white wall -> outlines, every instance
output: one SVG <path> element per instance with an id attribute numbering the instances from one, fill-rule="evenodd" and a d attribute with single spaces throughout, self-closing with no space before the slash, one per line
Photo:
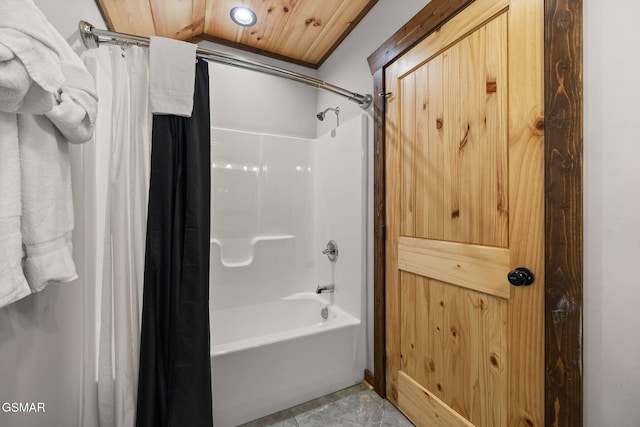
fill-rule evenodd
<path id="1" fill-rule="evenodd" d="M 72 284 L 60 285 L 51 285 L 40 293 L 26 298 L 0 310 L 0 402 L 41 402 L 45 404 L 46 413 L 30 414 L 10 414 L 0 410 L 0 425 L 8 427 L 26 426 L 30 427 L 60 425 L 79 426 L 82 358 L 81 349 L 83 295 L 80 281 L 76 281 Z"/>
<path id="2" fill-rule="evenodd" d="M 317 89 L 290 80 L 222 64 L 210 64 L 212 98 L 211 102 L 212 126 L 252 132 L 294 136 L 304 138 L 316 138 L 316 115 Z M 241 56 L 248 59 L 276 66 L 313 77 L 316 77 L 316 70 L 298 66 L 208 42 L 200 42 L 200 47 Z"/>
<path id="3" fill-rule="evenodd" d="M 636 20 L 640 13 L 640 3 L 634 0 L 620 0 L 613 9 L 604 2 L 584 1 L 584 95 L 585 99 L 584 142 L 585 153 L 584 176 L 585 264 L 584 303 L 584 401 L 585 425 L 589 427 L 605 426 L 628 427 L 637 426 L 640 419 L 640 313 L 637 306 L 640 299 L 640 286 L 634 270 L 640 256 L 640 169 L 637 164 L 640 157 L 640 70 L 640 32 Z"/>

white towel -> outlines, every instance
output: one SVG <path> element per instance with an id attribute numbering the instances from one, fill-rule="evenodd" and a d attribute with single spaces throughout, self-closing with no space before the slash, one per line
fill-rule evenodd
<path id="1" fill-rule="evenodd" d="M 6 72 L 5 78 L 0 77 L 0 111 L 20 114 L 7 114 L 3 119 L 8 123 L 10 117 L 17 132 L 0 132 L 0 142 L 5 142 L 4 134 L 17 134 L 17 146 L 11 144 L 11 151 L 3 150 L 1 177 L 18 174 L 14 181 L 18 185 L 20 213 L 4 218 L 5 204 L 12 209 L 16 206 L 14 199 L 15 188 L 4 185 L 0 188 L 0 217 L 4 223 L 0 224 L 0 258 L 7 258 L 11 264 L 0 265 L 0 276 L 7 270 L 15 271 L 16 262 L 24 273 L 20 285 L 24 291 L 25 277 L 31 292 L 41 291 L 49 281 L 69 282 L 77 277 L 71 254 L 71 234 L 74 224 L 68 144 L 84 142 L 91 138 L 97 111 L 97 100 L 93 79 L 80 59 L 31 0 L 0 0 L 0 71 Z M 9 303 L 20 297 L 15 292 L 1 303 Z M 5 153 L 7 160 L 9 169 L 5 170 Z"/>
<path id="2" fill-rule="evenodd" d="M 1 0 L 0 5 L 0 41 L 17 56 L 29 74 L 32 80 L 45 90 L 51 93 L 57 91 L 64 81 L 64 77 L 60 69 L 59 60 L 60 54 L 58 41 L 55 36 L 57 32 L 49 23 L 44 15 L 35 5 L 32 0 Z"/>
<path id="3" fill-rule="evenodd" d="M 22 271 L 22 243 L 20 231 L 21 199 L 20 184 L 20 168 L 17 117 L 13 114 L 0 112 L 0 307 L 7 305 L 31 293 Z"/>
<path id="4" fill-rule="evenodd" d="M 34 293 L 42 290 L 49 281 L 67 282 L 76 278 L 76 270 L 72 260 L 68 236 L 74 226 L 69 149 L 67 141 L 46 116 L 38 115 L 18 115 L 18 128 L 20 152 L 22 201 L 22 220 L 21 225 L 22 239 L 27 255 L 24 261 L 24 273 Z"/>
<path id="5" fill-rule="evenodd" d="M 190 43 L 159 37 L 151 36 L 150 41 L 150 86 L 149 91 L 151 112 L 155 114 L 168 114 L 186 117 L 191 117 L 193 106 L 193 101 L 195 78 L 195 70 L 197 45 Z"/>
<path id="6" fill-rule="evenodd" d="M 18 110 L 22 104 L 25 96 L 32 82 L 27 72 L 22 63 L 8 47 L 4 46 L 0 41 L 0 111 L 9 112 L 14 112 Z"/>
<path id="7" fill-rule="evenodd" d="M 90 139 L 97 109 L 97 99 L 92 78 L 80 60 L 63 38 L 47 20 L 44 15 L 31 0 L 1 0 L 0 5 L 0 96 L 0 111 L 36 114 L 46 114 L 71 143 L 80 143 Z M 77 115 L 82 115 L 82 120 L 78 120 Z"/>
<path id="8" fill-rule="evenodd" d="M 97 96 L 94 82 L 92 77 L 78 56 L 69 48 L 70 57 L 62 60 L 60 65 L 66 81 L 62 86 L 59 103 L 46 113 L 47 117 L 70 143 L 83 143 L 92 138 L 97 112 Z"/>
<path id="9" fill-rule="evenodd" d="M 0 42 L 0 111 L 7 112 L 15 112 L 19 110 L 24 102 L 26 95 L 33 83 L 33 82 L 23 64 L 15 55 L 12 51 Z M 54 104 L 54 99 L 51 95 L 49 105 L 44 108 L 44 112 L 48 111 Z"/>
<path id="10" fill-rule="evenodd" d="M 26 278 L 33 292 L 41 291 L 49 281 L 69 282 L 77 278 L 71 247 L 71 232 L 74 227 L 70 163 L 68 143 L 83 143 L 92 137 L 97 113 L 97 98 L 93 78 L 80 59 L 56 30 L 51 27 L 52 39 L 60 56 L 59 68 L 65 78 L 60 91 L 60 101 L 44 115 L 18 115 L 22 189 L 22 239 L 26 252 L 23 269 Z"/>
<path id="11" fill-rule="evenodd" d="M 20 113 L 42 114 L 50 110 L 56 103 L 54 95 L 64 80 L 60 80 L 58 86 L 47 86 L 49 90 L 45 89 L 34 80 L 28 69 L 14 51 L 16 44 L 11 42 L 18 40 L 14 32 L 0 28 L 0 111 Z M 53 79 L 57 78 L 56 73 L 52 72 Z M 32 42 L 33 46 L 37 48 L 37 42 Z M 10 37 L 5 37 L 7 32 L 11 33 Z M 28 40 L 27 36 L 22 38 Z"/>

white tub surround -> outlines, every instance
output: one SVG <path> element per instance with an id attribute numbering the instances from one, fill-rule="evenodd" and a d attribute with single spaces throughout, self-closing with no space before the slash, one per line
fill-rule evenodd
<path id="1" fill-rule="evenodd" d="M 211 270 L 212 363 L 214 422 L 219 427 L 234 426 L 286 408 L 357 383 L 362 379 L 366 361 L 365 352 L 366 333 L 362 321 L 364 317 L 365 225 L 365 166 L 366 116 L 361 116 L 315 140 L 234 131 L 214 128 L 212 134 L 212 205 Z M 322 252 L 329 240 L 335 240 L 340 247 L 339 258 L 333 264 Z M 334 284 L 333 292 L 316 294 L 317 285 Z M 328 319 L 322 319 L 321 310 L 327 307 Z"/>

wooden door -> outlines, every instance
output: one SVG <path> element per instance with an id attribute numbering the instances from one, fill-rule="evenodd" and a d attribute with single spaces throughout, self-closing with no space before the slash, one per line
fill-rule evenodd
<path id="1" fill-rule="evenodd" d="M 543 71 L 543 0 L 476 0 L 442 27 L 385 69 L 386 105 L 386 223 L 387 397 L 418 426 L 472 426 L 485 427 L 544 426 L 544 214 L 543 191 L 544 166 Z M 514 287 L 507 280 L 508 271 L 523 266 L 533 270 L 536 279 L 531 286 Z"/>

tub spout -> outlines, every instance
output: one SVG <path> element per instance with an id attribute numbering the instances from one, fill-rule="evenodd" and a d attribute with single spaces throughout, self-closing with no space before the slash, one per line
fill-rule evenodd
<path id="1" fill-rule="evenodd" d="M 316 290 L 317 295 L 318 294 L 325 293 L 333 293 L 335 285 L 333 284 L 329 284 L 327 285 L 319 285 Z"/>

